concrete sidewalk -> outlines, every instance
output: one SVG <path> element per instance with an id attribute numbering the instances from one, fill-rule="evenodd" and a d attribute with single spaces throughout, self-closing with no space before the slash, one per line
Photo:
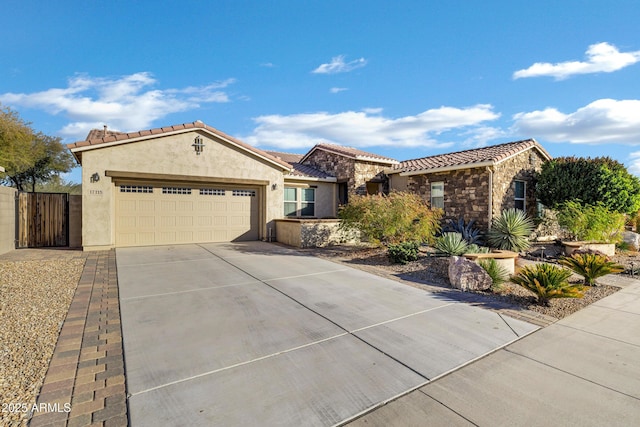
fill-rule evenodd
<path id="1" fill-rule="evenodd" d="M 612 280 L 624 289 L 560 321 L 536 332 L 478 361 L 435 381 L 352 422 L 351 426 L 475 425 L 482 426 L 626 426 L 637 425 L 640 421 L 640 281 L 619 276 L 612 276 L 599 281 L 608 284 Z"/>

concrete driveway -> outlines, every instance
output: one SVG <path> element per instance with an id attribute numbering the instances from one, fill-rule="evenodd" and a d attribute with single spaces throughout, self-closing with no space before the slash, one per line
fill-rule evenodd
<path id="1" fill-rule="evenodd" d="M 441 297 L 402 284 L 275 245 L 261 242 L 248 242 L 117 249 L 117 265 L 131 426 L 292 425 L 338 425 L 422 386 L 537 329 L 534 325 Z"/>

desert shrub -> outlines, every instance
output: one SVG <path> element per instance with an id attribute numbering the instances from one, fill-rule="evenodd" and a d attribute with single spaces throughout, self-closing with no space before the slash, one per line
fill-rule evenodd
<path id="1" fill-rule="evenodd" d="M 487 236 L 487 240 L 490 246 L 495 248 L 514 251 L 518 252 L 526 249 L 530 246 L 529 237 L 533 230 L 533 223 L 529 217 L 521 210 L 512 208 L 503 211 L 500 217 L 494 218 L 492 222 L 492 226 Z"/>
<path id="2" fill-rule="evenodd" d="M 455 232 L 461 234 L 462 238 L 469 244 L 482 245 L 482 237 L 481 230 L 474 226 L 475 222 L 476 221 L 472 219 L 466 224 L 463 218 L 460 218 L 456 221 L 449 219 L 447 223 L 443 229 L 444 232 Z"/>
<path id="3" fill-rule="evenodd" d="M 511 277 L 512 282 L 527 289 L 536 295 L 538 303 L 542 305 L 548 305 L 551 298 L 581 298 L 583 295 L 583 286 L 571 284 L 567 281 L 572 274 L 569 270 L 546 263 L 532 265 L 526 266 L 519 271 L 518 274 Z"/>
<path id="4" fill-rule="evenodd" d="M 615 212 L 607 208 L 601 203 L 593 205 L 585 205 L 575 201 L 568 201 L 561 206 L 558 212 L 558 220 L 561 226 L 568 230 L 574 239 L 581 241 L 593 241 L 611 243 L 619 242 L 622 238 L 622 234 L 624 230 L 625 220 L 624 214 Z"/>
<path id="5" fill-rule="evenodd" d="M 464 254 L 467 250 L 468 246 L 466 241 L 465 241 L 460 233 L 450 232 L 446 232 L 436 239 L 434 246 L 439 252 L 444 253 L 450 256 L 458 256 Z"/>
<path id="6" fill-rule="evenodd" d="M 418 259 L 419 250 L 419 246 L 420 246 L 418 242 L 404 242 L 396 244 L 392 244 L 388 246 L 388 256 L 391 262 L 395 263 L 404 264 Z"/>
<path id="7" fill-rule="evenodd" d="M 388 195 L 350 196 L 349 203 L 340 209 L 339 216 L 342 230 L 359 230 L 364 238 L 372 243 L 388 245 L 408 241 L 424 242 L 431 243 L 435 235 L 440 229 L 439 222 L 443 212 L 438 209 L 432 210 L 424 200 L 416 194 L 405 192 L 392 192 Z"/>
<path id="8" fill-rule="evenodd" d="M 478 246 L 477 244 L 468 244 L 467 248 L 465 253 L 488 253 L 491 251 L 490 248 L 482 246 Z"/>
<path id="9" fill-rule="evenodd" d="M 499 288 L 502 284 L 509 280 L 509 274 L 506 268 L 502 266 L 493 258 L 486 259 L 480 260 L 478 264 L 488 273 L 492 280 L 492 287 L 494 290 Z"/>
<path id="10" fill-rule="evenodd" d="M 570 269 L 574 272 L 584 277 L 584 284 L 590 286 L 596 284 L 595 279 L 604 275 L 614 273 L 619 273 L 625 270 L 622 266 L 612 261 L 604 254 L 585 252 L 587 253 L 574 253 L 569 257 L 561 257 L 558 261 L 560 264 Z"/>

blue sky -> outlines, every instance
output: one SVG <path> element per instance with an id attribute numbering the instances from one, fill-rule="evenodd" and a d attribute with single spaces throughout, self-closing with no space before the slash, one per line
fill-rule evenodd
<path id="1" fill-rule="evenodd" d="M 0 103 L 17 111 L 38 130 L 70 142 L 84 139 L 91 128 L 133 131 L 200 120 L 260 148 L 303 153 L 317 142 L 339 143 L 402 160 L 534 137 L 554 156 L 612 156 L 640 176 L 640 9 L 638 0 L 438 1 L 301 1 L 192 1 L 65 1 L 4 0 L 0 24 Z M 77 170 L 67 178 L 79 182 Z"/>

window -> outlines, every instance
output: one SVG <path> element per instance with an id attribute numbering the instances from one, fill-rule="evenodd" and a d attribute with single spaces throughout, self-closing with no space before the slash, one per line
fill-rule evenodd
<path id="1" fill-rule="evenodd" d="M 175 187 L 163 187 L 162 189 L 162 193 L 165 194 L 182 194 L 186 195 L 191 194 L 191 188 Z"/>
<path id="2" fill-rule="evenodd" d="M 301 190 L 302 195 L 301 199 L 301 203 L 300 216 L 314 216 L 315 212 L 315 189 L 311 188 L 305 188 Z"/>
<path id="3" fill-rule="evenodd" d="M 520 210 L 525 211 L 526 205 L 525 201 L 526 201 L 526 181 L 515 181 L 515 198 L 514 196 L 515 204 L 515 208 Z"/>
<path id="4" fill-rule="evenodd" d="M 199 194 L 202 195 L 225 196 L 225 190 L 223 189 L 205 188 L 201 188 L 199 191 Z"/>
<path id="5" fill-rule="evenodd" d="M 247 197 L 255 197 L 256 193 L 255 190 L 232 190 L 232 196 Z"/>
<path id="6" fill-rule="evenodd" d="M 125 185 L 120 185 L 120 192 L 129 193 L 153 193 L 153 187 L 149 186 L 145 186 Z"/>
<path id="7" fill-rule="evenodd" d="M 315 188 L 306 188 L 284 187 L 284 216 L 315 216 Z"/>
<path id="8" fill-rule="evenodd" d="M 431 182 L 431 208 L 439 208 L 444 209 L 444 182 Z"/>
<path id="9" fill-rule="evenodd" d="M 296 216 L 297 212 L 297 188 L 285 187 L 284 190 L 284 216 Z"/>

